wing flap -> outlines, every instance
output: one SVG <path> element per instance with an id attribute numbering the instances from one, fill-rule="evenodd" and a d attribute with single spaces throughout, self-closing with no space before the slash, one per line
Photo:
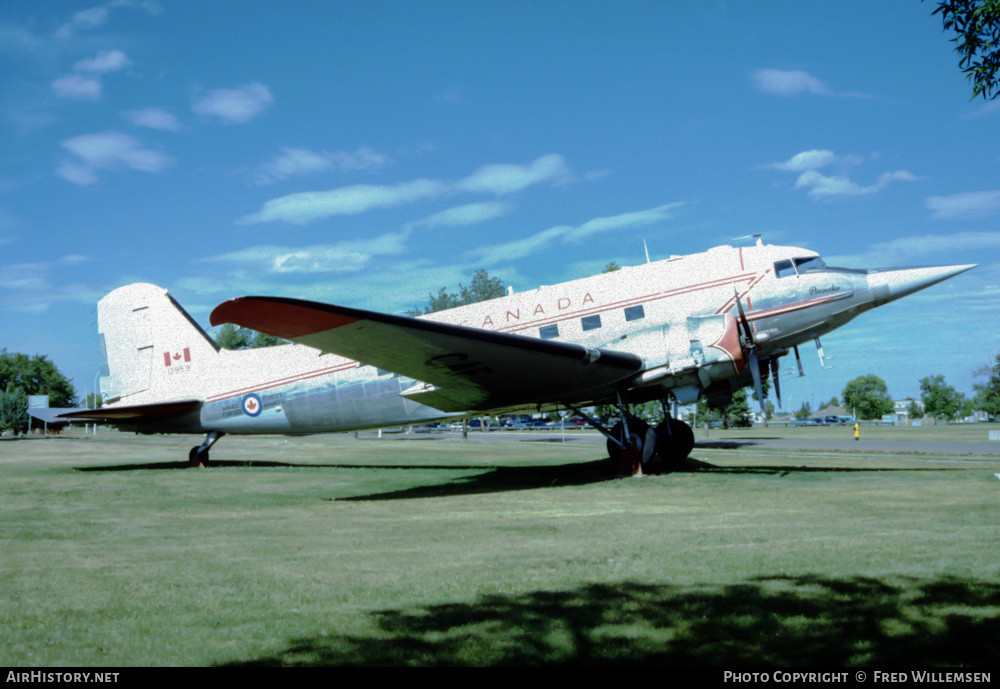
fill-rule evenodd
<path id="1" fill-rule="evenodd" d="M 211 314 L 211 324 L 231 323 L 277 336 L 434 385 L 438 389 L 415 389 L 406 396 L 444 411 L 485 410 L 522 404 L 591 399 L 595 393 L 605 394 L 613 384 L 628 377 L 643 367 L 642 359 L 631 354 L 442 323 L 424 318 L 412 318 L 293 299 L 270 297 L 245 297 L 222 303 Z"/>

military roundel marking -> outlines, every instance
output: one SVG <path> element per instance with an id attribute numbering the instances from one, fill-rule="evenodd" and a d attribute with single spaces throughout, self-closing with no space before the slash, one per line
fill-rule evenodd
<path id="1" fill-rule="evenodd" d="M 252 417 L 258 417 L 263 409 L 263 405 L 261 397 L 255 393 L 249 393 L 243 397 L 242 404 L 242 409 L 245 414 Z"/>

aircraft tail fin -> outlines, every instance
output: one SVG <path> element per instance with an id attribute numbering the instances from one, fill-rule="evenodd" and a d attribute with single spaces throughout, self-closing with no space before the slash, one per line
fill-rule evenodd
<path id="1" fill-rule="evenodd" d="M 162 288 L 150 284 L 138 283 L 115 289 L 98 302 L 98 325 L 106 366 L 100 385 L 105 404 L 148 404 L 180 399 L 198 398 L 206 380 L 211 378 L 211 370 L 217 359 L 219 347 L 174 299 Z"/>

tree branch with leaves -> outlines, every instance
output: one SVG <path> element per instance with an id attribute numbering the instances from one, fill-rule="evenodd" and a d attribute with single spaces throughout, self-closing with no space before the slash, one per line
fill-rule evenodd
<path id="1" fill-rule="evenodd" d="M 991 100 L 1000 95 L 1000 82 L 997 75 L 1000 70 L 1000 0 L 947 0 L 939 3 L 933 13 L 941 16 L 945 32 L 953 31 L 957 34 L 951 39 L 955 44 L 955 50 L 960 54 L 959 67 L 973 84 L 972 100 L 981 95 L 986 100 Z"/>

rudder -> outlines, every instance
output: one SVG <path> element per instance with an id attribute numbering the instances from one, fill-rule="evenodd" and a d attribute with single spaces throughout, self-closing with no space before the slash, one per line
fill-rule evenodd
<path id="1" fill-rule="evenodd" d="M 160 402 L 195 395 L 216 360 L 219 348 L 165 289 L 149 284 L 137 283 L 116 289 L 98 301 L 98 327 L 106 363 L 106 375 L 101 378 L 100 385 L 105 404 L 139 404 Z"/>

